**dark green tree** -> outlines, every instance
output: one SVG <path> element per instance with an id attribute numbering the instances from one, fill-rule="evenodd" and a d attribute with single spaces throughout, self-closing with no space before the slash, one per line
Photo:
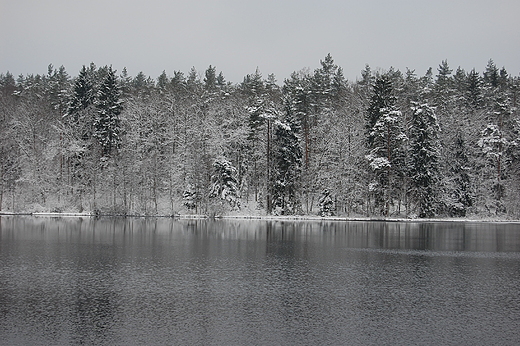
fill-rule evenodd
<path id="1" fill-rule="evenodd" d="M 211 177 L 211 188 L 209 194 L 210 198 L 218 198 L 222 201 L 226 201 L 233 208 L 239 209 L 240 207 L 239 199 L 240 195 L 237 169 L 224 157 L 218 157 L 213 164 L 213 173 Z"/>
<path id="2" fill-rule="evenodd" d="M 274 209 L 277 214 L 284 215 L 289 215 L 297 213 L 301 211 L 300 200 L 298 196 L 299 183 L 301 172 L 301 161 L 302 157 L 298 135 L 299 127 L 296 120 L 288 112 L 285 122 L 278 121 L 275 123 L 274 158 L 274 178 L 273 201 Z"/>
<path id="3" fill-rule="evenodd" d="M 478 72 L 473 68 L 469 73 L 467 77 L 466 88 L 467 86 L 466 93 L 466 99 L 468 106 L 469 104 L 470 109 L 475 110 L 481 108 L 483 103 L 482 86 L 482 80 Z"/>
<path id="4" fill-rule="evenodd" d="M 170 81 L 164 70 L 163 71 L 157 80 L 157 87 L 163 92 L 165 91 L 170 83 Z"/>
<path id="5" fill-rule="evenodd" d="M 435 216 L 438 210 L 437 206 L 439 174 L 439 167 L 440 147 L 438 135 L 440 128 L 433 108 L 427 104 L 423 104 L 415 103 L 412 108 L 413 112 L 410 135 L 410 165 L 409 172 L 412 184 L 412 195 L 416 203 L 418 211 L 418 216 L 422 218 Z"/>
<path id="6" fill-rule="evenodd" d="M 217 85 L 217 82 L 216 67 L 212 67 L 211 64 L 205 72 L 204 84 L 204 88 L 209 91 L 214 91 Z"/>
<path id="7" fill-rule="evenodd" d="M 110 65 L 105 78 L 102 83 L 98 92 L 96 106 L 97 112 L 94 123 L 94 135 L 101 147 L 101 152 L 102 156 L 108 157 L 112 155 L 116 150 L 120 148 L 122 131 L 119 117 L 123 108 L 121 98 L 121 91 L 116 78 L 115 72 Z"/>
<path id="8" fill-rule="evenodd" d="M 69 117 L 70 121 L 74 123 L 85 122 L 86 119 L 83 120 L 82 113 L 95 103 L 95 94 L 92 75 L 89 73 L 84 64 L 78 76 L 75 80 L 73 90 L 72 97 L 67 110 L 66 116 Z"/>
<path id="9" fill-rule="evenodd" d="M 407 138 L 403 130 L 402 117 L 402 112 L 396 108 L 396 99 L 393 93 L 392 85 L 388 75 L 383 75 L 377 79 L 374 86 L 372 99 L 368 110 L 366 122 L 367 144 L 368 153 L 366 156 L 373 175 L 373 180 L 370 185 L 370 189 L 374 197 L 376 211 L 385 216 L 389 216 L 390 206 L 397 195 L 399 188 L 399 182 L 398 178 L 404 175 L 404 156 L 403 145 Z"/>
<path id="10" fill-rule="evenodd" d="M 445 203 L 446 213 L 451 216 L 458 217 L 465 217 L 469 209 L 473 206 L 474 198 L 471 187 L 471 167 L 468 154 L 468 150 L 465 138 L 465 134 L 462 129 L 458 129 L 455 134 L 453 141 L 448 147 L 450 152 L 449 159 L 447 163 L 448 169 L 448 173 L 445 177 L 445 181 L 443 185 L 447 188 L 446 194 L 447 200 Z"/>

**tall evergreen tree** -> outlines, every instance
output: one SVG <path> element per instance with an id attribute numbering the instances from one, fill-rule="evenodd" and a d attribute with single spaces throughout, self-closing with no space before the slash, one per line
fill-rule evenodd
<path id="1" fill-rule="evenodd" d="M 73 123 L 84 122 L 85 120 L 81 118 L 81 112 L 84 111 L 92 105 L 94 104 L 95 99 L 95 95 L 93 82 L 92 77 L 87 69 L 84 64 L 82 68 L 79 73 L 79 74 L 74 83 L 72 98 L 68 106 L 67 115 Z"/>
<path id="2" fill-rule="evenodd" d="M 393 94 L 392 85 L 388 76 L 384 75 L 376 80 L 370 105 L 368 110 L 366 126 L 367 136 L 367 147 L 369 152 L 366 156 L 374 176 L 374 181 L 370 186 L 375 198 L 375 207 L 381 214 L 386 216 L 389 214 L 390 206 L 395 196 L 396 177 L 402 175 L 403 165 L 402 161 L 404 157 L 402 150 L 402 145 L 407 139 L 402 127 L 402 114 L 395 105 L 396 99 Z"/>
<path id="3" fill-rule="evenodd" d="M 239 198 L 240 196 L 237 170 L 225 157 L 218 157 L 213 164 L 214 171 L 211 177 L 211 181 L 212 183 L 210 193 L 210 197 L 216 197 L 223 201 L 228 202 L 232 208 L 240 208 Z"/>
<path id="4" fill-rule="evenodd" d="M 411 124 L 410 139 L 410 167 L 409 171 L 412 184 L 412 194 L 416 202 L 418 210 L 418 216 L 422 218 L 435 216 L 437 212 L 437 202 L 438 194 L 436 189 L 439 181 L 439 169 L 440 145 L 438 141 L 439 125 L 433 108 L 427 104 L 422 104 L 416 103 L 413 107 L 413 115 Z"/>
<path id="5" fill-rule="evenodd" d="M 463 217 L 467 215 L 469 208 L 473 207 L 474 198 L 471 186 L 471 180 L 470 163 L 468 154 L 468 150 L 465 138 L 465 133 L 459 128 L 455 133 L 452 144 L 448 145 L 449 153 L 448 159 L 446 163 L 448 170 L 444 178 L 443 188 L 446 188 L 444 206 L 448 215 L 458 217 Z"/>
<path id="6" fill-rule="evenodd" d="M 120 149 L 122 131 L 119 117 L 122 110 L 121 91 L 116 78 L 115 72 L 110 66 L 98 92 L 96 105 L 97 113 L 94 123 L 94 135 L 101 147 L 101 152 L 103 156 L 111 156 L 115 150 Z"/>
<path id="7" fill-rule="evenodd" d="M 434 88 L 435 102 L 437 106 L 438 110 L 437 112 L 442 112 L 444 116 L 449 112 L 451 101 L 452 103 L 453 87 L 453 77 L 451 76 L 452 70 L 448 65 L 447 60 L 443 60 L 439 66 Z"/>
<path id="8" fill-rule="evenodd" d="M 377 122 L 383 114 L 395 107 L 396 103 L 396 98 L 393 92 L 392 84 L 390 79 L 386 74 L 376 79 L 375 83 L 373 85 L 373 91 L 367 114 L 366 123 L 366 133 L 365 137 L 367 141 L 369 147 L 373 146 L 375 133 L 373 133 L 373 129 Z"/>
<path id="9" fill-rule="evenodd" d="M 482 80 L 478 72 L 474 68 L 469 73 L 467 77 L 467 81 L 466 86 L 467 86 L 466 95 L 466 99 L 469 106 L 473 111 L 481 107 L 483 102 L 482 89 Z"/>
<path id="10" fill-rule="evenodd" d="M 217 85 L 217 80 L 216 69 L 217 68 L 210 65 L 206 71 L 205 72 L 204 82 L 204 86 L 206 90 L 211 91 L 215 89 Z"/>
<path id="11" fill-rule="evenodd" d="M 157 80 L 157 87 L 163 92 L 165 91 L 170 83 L 168 76 L 167 76 L 165 71 L 163 69 L 163 71 Z"/>
<path id="12" fill-rule="evenodd" d="M 300 201 L 298 197 L 298 190 L 301 171 L 301 161 L 302 157 L 298 135 L 299 129 L 297 122 L 292 116 L 289 108 L 286 117 L 286 122 L 277 121 L 275 125 L 275 132 L 274 169 L 274 178 L 273 201 L 276 212 L 283 215 L 288 215 L 300 212 L 301 208 Z"/>

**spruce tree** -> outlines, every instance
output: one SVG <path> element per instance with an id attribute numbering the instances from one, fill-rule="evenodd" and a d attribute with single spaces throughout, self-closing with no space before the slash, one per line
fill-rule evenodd
<path id="1" fill-rule="evenodd" d="M 453 77 L 451 76 L 452 70 L 448 65 L 447 60 L 444 60 L 439 66 L 434 87 L 435 102 L 438 108 L 438 112 L 442 112 L 442 116 L 446 116 L 449 111 L 450 105 L 452 101 L 453 87 Z"/>
<path id="2" fill-rule="evenodd" d="M 412 184 L 413 196 L 417 206 L 419 218 L 432 217 L 437 214 L 437 187 L 439 180 L 439 166 L 440 146 L 438 141 L 439 125 L 433 108 L 427 104 L 420 104 L 416 103 L 412 108 L 413 112 L 410 135 L 410 167 L 409 172 Z"/>
<path id="3" fill-rule="evenodd" d="M 98 92 L 96 106 L 97 112 L 94 124 L 94 135 L 101 147 L 101 152 L 102 156 L 108 157 L 112 155 L 114 151 L 120 148 L 122 131 L 119 116 L 122 111 L 121 91 L 116 78 L 115 72 L 110 65 Z"/>
<path id="4" fill-rule="evenodd" d="M 318 202 L 318 204 L 320 208 L 320 216 L 324 217 L 325 216 L 333 216 L 334 214 L 334 202 L 331 196 L 330 191 L 326 189 L 322 193 Z"/>
<path id="5" fill-rule="evenodd" d="M 157 80 L 157 86 L 161 92 L 164 92 L 167 88 L 170 82 L 168 76 L 167 76 L 165 71 L 163 69 L 163 71 Z"/>
<path id="6" fill-rule="evenodd" d="M 448 215 L 458 217 L 465 217 L 470 207 L 473 207 L 474 197 L 471 188 L 471 180 L 470 165 L 467 146 L 465 138 L 465 134 L 462 129 L 458 129 L 455 134 L 453 141 L 448 147 L 449 151 L 449 159 L 447 163 L 448 169 L 448 173 L 444 179 L 444 185 L 447 191 L 445 191 L 446 197 L 445 205 Z"/>
<path id="7" fill-rule="evenodd" d="M 298 196 L 298 190 L 301 171 L 301 161 L 302 157 L 298 135 L 299 129 L 296 120 L 288 113 L 285 122 L 277 121 L 275 125 L 274 175 L 273 204 L 277 213 L 283 215 L 288 215 L 298 213 L 301 208 Z"/>
<path id="8" fill-rule="evenodd" d="M 396 108 L 396 99 L 393 93 L 392 85 L 389 77 L 385 74 L 377 79 L 373 88 L 373 95 L 369 106 L 366 120 L 367 146 L 368 152 L 366 158 L 374 175 L 374 181 L 370 184 L 370 188 L 375 198 L 375 206 L 379 213 L 386 216 L 389 214 L 390 206 L 395 196 L 397 181 L 395 178 L 402 175 L 404 170 L 403 163 L 404 158 L 403 145 L 407 138 L 403 131 L 401 111 Z"/>
<path id="9" fill-rule="evenodd" d="M 222 201 L 227 201 L 232 208 L 240 209 L 239 197 L 240 197 L 237 169 L 224 157 L 218 157 L 213 164 L 214 171 L 211 177 L 211 181 L 212 183 L 209 195 L 210 198 L 218 198 Z"/>
<path id="10" fill-rule="evenodd" d="M 69 104 L 66 115 L 72 123 L 77 123 L 86 121 L 82 117 L 81 113 L 91 106 L 94 102 L 95 98 L 94 87 L 92 77 L 89 73 L 84 64 L 82 68 L 79 73 L 79 74 L 74 83 L 72 98 Z"/>
<path id="11" fill-rule="evenodd" d="M 217 82 L 216 67 L 212 67 L 211 64 L 205 72 L 204 84 L 204 88 L 209 91 L 213 91 L 216 87 L 217 86 Z"/>
<path id="12" fill-rule="evenodd" d="M 368 147 L 373 146 L 374 138 L 373 128 L 382 115 L 389 110 L 395 107 L 396 102 L 396 98 L 393 93 L 392 83 L 390 79 L 387 75 L 383 75 L 377 78 L 373 86 L 373 91 L 368 110 L 366 121 L 366 138 Z"/>
<path id="13" fill-rule="evenodd" d="M 482 90 L 482 80 L 478 72 L 473 68 L 469 73 L 467 77 L 466 88 L 467 86 L 466 93 L 466 100 L 469 107 L 473 110 L 479 109 L 482 105 L 483 101 Z"/>

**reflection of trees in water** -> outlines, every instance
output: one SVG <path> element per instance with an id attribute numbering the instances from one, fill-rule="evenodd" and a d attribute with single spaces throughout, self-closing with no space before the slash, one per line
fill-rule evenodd
<path id="1" fill-rule="evenodd" d="M 111 328 L 118 322 L 119 302 L 121 298 L 117 292 L 116 282 L 113 277 L 115 268 L 114 267 L 119 261 L 117 257 L 118 255 L 111 246 L 97 245 L 99 246 L 87 246 L 83 259 L 81 259 L 76 263 L 77 267 L 76 275 L 74 299 L 71 320 L 73 323 L 75 332 L 73 336 L 74 342 L 80 344 L 86 344 L 103 343 L 103 340 L 113 340 Z"/>

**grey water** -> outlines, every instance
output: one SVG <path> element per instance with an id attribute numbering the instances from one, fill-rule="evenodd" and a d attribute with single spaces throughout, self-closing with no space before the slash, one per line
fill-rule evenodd
<path id="1" fill-rule="evenodd" d="M 441 345 L 520 345 L 520 225 L 491 223 L 417 223 L 286 221 L 229 221 L 120 218 L 93 219 L 2 216 L 0 220 L 0 345 Z"/>

